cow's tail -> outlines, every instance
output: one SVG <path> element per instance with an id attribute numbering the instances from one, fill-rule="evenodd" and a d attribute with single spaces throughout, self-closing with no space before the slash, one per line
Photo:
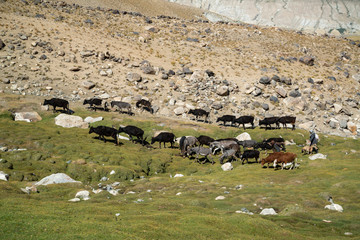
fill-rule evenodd
<path id="1" fill-rule="evenodd" d="M 139 101 L 136 103 L 136 107 L 139 108 L 141 103 L 141 101 Z"/>

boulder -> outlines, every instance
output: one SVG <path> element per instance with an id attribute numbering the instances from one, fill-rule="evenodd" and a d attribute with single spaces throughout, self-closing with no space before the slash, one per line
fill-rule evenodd
<path id="1" fill-rule="evenodd" d="M 183 177 L 185 176 L 182 174 L 175 174 L 174 178 Z"/>
<path id="2" fill-rule="evenodd" d="M 245 132 L 241 134 L 236 137 L 237 140 L 240 141 L 248 140 L 252 140 L 250 134 L 249 134 L 246 132 Z"/>
<path id="3" fill-rule="evenodd" d="M 267 208 L 263 209 L 260 213 L 260 215 L 277 215 L 276 211 L 272 208 Z"/>
<path id="4" fill-rule="evenodd" d="M 119 140 L 125 140 L 129 141 L 130 139 L 127 137 L 123 136 L 119 134 L 117 136 Z"/>
<path id="5" fill-rule="evenodd" d="M 79 198 L 74 198 L 67 201 L 72 202 L 78 202 L 82 200 Z"/>
<path id="6" fill-rule="evenodd" d="M 340 113 L 341 109 L 342 111 L 342 106 L 339 104 L 335 104 L 337 103 L 333 104 L 335 113 L 337 114 Z"/>
<path id="7" fill-rule="evenodd" d="M 357 127 L 355 123 L 349 121 L 348 123 L 347 121 L 347 128 L 352 134 L 356 135 L 357 133 Z"/>
<path id="8" fill-rule="evenodd" d="M 285 105 L 289 108 L 295 108 L 301 111 L 304 111 L 307 107 L 307 103 L 301 98 L 285 98 L 287 99 L 283 99 L 285 100 L 283 101 Z"/>
<path id="9" fill-rule="evenodd" d="M 219 196 L 214 199 L 216 200 L 224 200 L 226 198 L 223 196 Z"/>
<path id="10" fill-rule="evenodd" d="M 71 183 L 81 183 L 80 181 L 76 181 L 67 175 L 63 173 L 57 173 L 48 176 L 40 180 L 39 182 L 35 183 L 35 185 L 45 185 L 54 184 Z"/>
<path id="11" fill-rule="evenodd" d="M 233 167 L 231 163 L 229 162 L 224 164 L 221 166 L 221 167 L 223 171 L 229 171 L 233 169 Z"/>
<path id="12" fill-rule="evenodd" d="M 339 120 L 339 124 L 340 128 L 345 129 L 347 128 L 347 124 L 348 120 L 344 118 L 342 118 Z"/>
<path id="13" fill-rule="evenodd" d="M 81 83 L 83 84 L 82 85 L 84 88 L 89 90 L 95 87 L 96 85 L 96 84 L 90 81 L 85 81 Z"/>
<path id="14" fill-rule="evenodd" d="M 308 131 L 314 128 L 315 124 L 315 122 L 313 121 L 307 121 L 309 122 L 302 123 L 298 125 L 298 128 L 307 130 Z"/>
<path id="15" fill-rule="evenodd" d="M 306 57 L 301 57 L 299 60 L 300 62 L 305 64 L 309 66 L 313 66 L 314 64 L 314 60 L 315 60 L 314 58 L 309 56 L 304 56 Z"/>
<path id="16" fill-rule="evenodd" d="M 294 97 L 300 97 L 301 95 L 301 93 L 297 90 L 292 90 L 294 91 L 290 91 L 289 96 L 296 98 Z"/>
<path id="17" fill-rule="evenodd" d="M 276 87 L 275 92 L 276 90 L 276 92 L 280 97 L 285 98 L 287 97 L 287 93 L 285 89 L 282 87 Z"/>
<path id="18" fill-rule="evenodd" d="M 229 87 L 227 86 L 221 86 L 218 88 L 217 89 L 216 93 L 220 96 L 228 96 L 230 92 L 229 91 Z"/>
<path id="19" fill-rule="evenodd" d="M 261 104 L 261 107 L 266 111 L 270 110 L 269 109 L 269 105 L 265 103 Z"/>
<path id="20" fill-rule="evenodd" d="M 78 127 L 79 128 L 88 128 L 88 123 L 83 121 L 83 119 L 82 118 L 78 116 L 74 116 L 65 114 L 59 114 L 55 119 L 55 124 L 66 128 Z"/>
<path id="21" fill-rule="evenodd" d="M 327 205 L 323 208 L 336 211 L 341 212 L 343 212 L 343 209 L 341 205 L 337 204 L 329 204 L 331 205 Z"/>
<path id="22" fill-rule="evenodd" d="M 89 195 L 90 195 L 89 191 L 85 190 L 77 192 L 75 198 L 78 198 L 84 200 L 88 200 L 90 199 Z"/>
<path id="23" fill-rule="evenodd" d="M 0 180 L 7 181 L 8 181 L 9 177 L 10 176 L 2 171 L 0 171 Z"/>
<path id="24" fill-rule="evenodd" d="M 259 83 L 267 85 L 268 84 L 270 84 L 271 80 L 269 77 L 265 76 L 264 76 L 260 78 Z"/>
<path id="25" fill-rule="evenodd" d="M 41 116 L 36 112 L 16 112 L 14 115 L 14 120 L 17 121 L 36 122 L 42 120 Z"/>
<path id="26" fill-rule="evenodd" d="M 327 155 L 324 155 L 320 153 L 317 153 L 317 154 L 310 156 L 309 157 L 310 160 L 322 159 L 326 159 L 327 157 Z"/>
<path id="27" fill-rule="evenodd" d="M 80 54 L 81 57 L 89 57 L 95 55 L 95 53 L 91 51 L 81 51 Z"/>
<path id="28" fill-rule="evenodd" d="M 146 26 L 145 29 L 147 31 L 156 33 L 159 32 L 159 29 L 154 26 Z"/>
<path id="29" fill-rule="evenodd" d="M 181 114 L 185 113 L 185 108 L 184 108 L 180 106 L 181 107 L 178 107 L 174 109 L 174 113 L 177 115 L 183 115 Z"/>
<path id="30" fill-rule="evenodd" d="M 280 101 L 278 99 L 276 96 L 271 96 L 270 99 L 270 101 L 275 103 Z"/>
<path id="31" fill-rule="evenodd" d="M 103 117 L 99 117 L 95 118 L 89 116 L 85 118 L 84 121 L 84 122 L 89 123 L 94 123 L 100 121 L 104 120 L 103 119 Z"/>
<path id="32" fill-rule="evenodd" d="M 190 81 L 195 82 L 200 82 L 207 79 L 208 75 L 207 73 L 201 70 L 194 70 L 194 71 L 190 78 Z"/>
<path id="33" fill-rule="evenodd" d="M 352 76 L 353 79 L 360 83 L 360 74 L 356 74 Z"/>
<path id="34" fill-rule="evenodd" d="M 130 81 L 131 82 L 140 82 L 142 79 L 141 75 L 137 73 L 129 72 L 128 74 L 127 72 L 126 80 Z"/>
<path id="35" fill-rule="evenodd" d="M 214 102 L 211 107 L 216 110 L 219 110 L 223 107 L 221 103 L 219 102 Z"/>
<path id="36" fill-rule="evenodd" d="M 329 126 L 334 129 L 336 129 L 339 124 L 339 121 L 333 118 L 331 118 L 329 122 Z"/>
<path id="37" fill-rule="evenodd" d="M 100 95 L 99 94 L 99 98 L 103 99 L 107 99 L 110 98 L 110 95 L 106 93 L 104 93 Z"/>

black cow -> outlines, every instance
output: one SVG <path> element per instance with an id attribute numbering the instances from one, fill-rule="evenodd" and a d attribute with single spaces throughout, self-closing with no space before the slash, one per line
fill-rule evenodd
<path id="1" fill-rule="evenodd" d="M 209 146 L 211 142 L 216 141 L 212 138 L 204 135 L 202 135 L 198 137 L 197 138 L 200 144 L 200 146 L 206 145 Z"/>
<path id="2" fill-rule="evenodd" d="M 115 105 L 116 106 L 119 108 L 119 112 L 123 112 L 122 111 L 123 108 L 127 110 L 127 114 L 131 115 L 132 114 L 131 109 L 132 111 L 131 106 L 130 104 L 126 102 L 116 101 L 112 101 L 111 104 L 112 109 Z"/>
<path id="3" fill-rule="evenodd" d="M 89 134 L 94 133 L 98 134 L 100 140 L 104 140 L 105 143 L 106 141 L 106 140 L 104 136 L 108 136 L 114 138 L 117 146 L 118 144 L 118 140 L 117 136 L 118 132 L 115 128 L 104 126 L 99 126 L 97 127 L 90 127 Z"/>
<path id="4" fill-rule="evenodd" d="M 231 122 L 231 125 L 233 125 L 236 119 L 236 117 L 232 115 L 223 115 L 223 116 L 218 118 L 216 122 L 220 122 L 220 121 L 224 122 L 224 127 L 226 124 L 226 122 Z"/>
<path id="5" fill-rule="evenodd" d="M 267 130 L 267 126 L 269 125 L 271 130 L 271 124 L 276 124 L 276 128 L 279 128 L 279 121 L 278 123 L 279 117 L 270 117 L 268 118 L 264 118 L 264 119 L 259 121 L 259 125 L 265 125 L 265 130 Z"/>
<path id="6" fill-rule="evenodd" d="M 53 98 L 49 100 L 44 100 L 43 106 L 44 105 L 50 105 L 54 107 L 53 112 L 57 111 L 56 110 L 56 107 L 62 107 L 68 114 L 69 112 L 69 102 L 66 100 L 57 98 Z"/>
<path id="7" fill-rule="evenodd" d="M 292 124 L 292 130 L 295 130 L 295 127 L 296 117 L 286 116 L 282 116 L 284 117 L 280 117 L 278 121 L 279 123 L 283 124 L 283 127 L 287 129 L 287 125 L 286 125 L 287 123 Z"/>
<path id="8" fill-rule="evenodd" d="M 96 107 L 92 106 L 94 105 L 97 106 L 101 106 L 102 104 L 102 99 L 94 98 L 90 98 L 92 99 L 85 99 L 83 103 L 83 105 L 89 104 L 90 105 L 89 108 L 91 108 L 95 110 L 96 112 Z"/>
<path id="9" fill-rule="evenodd" d="M 273 148 L 275 152 L 277 152 L 282 151 L 280 150 L 286 151 L 285 144 L 285 140 L 282 138 L 271 138 L 263 140 L 264 143 L 269 144 Z"/>
<path id="10" fill-rule="evenodd" d="M 165 132 L 161 132 L 160 134 L 155 137 L 152 138 L 151 144 L 156 143 L 154 142 L 159 142 L 159 148 L 161 148 L 161 144 L 163 141 L 164 145 L 164 149 L 165 148 L 165 144 L 166 142 L 170 142 L 171 143 L 171 147 L 172 147 L 174 142 L 175 142 L 175 135 L 173 133 Z"/>
<path id="11" fill-rule="evenodd" d="M 252 148 L 256 146 L 257 144 L 258 143 L 254 140 L 244 140 L 242 141 L 237 141 L 237 143 L 245 148 Z"/>
<path id="12" fill-rule="evenodd" d="M 202 109 L 191 109 L 188 113 L 188 114 L 192 114 L 195 115 L 197 121 L 198 119 L 198 117 L 201 116 L 205 116 L 204 122 L 207 122 L 207 118 L 209 117 L 209 112 L 206 111 Z"/>
<path id="13" fill-rule="evenodd" d="M 261 143 L 257 143 L 254 148 L 256 149 L 269 150 L 273 149 L 273 146 L 266 142 L 259 142 Z"/>
<path id="14" fill-rule="evenodd" d="M 256 150 L 245 150 L 241 157 L 242 163 L 243 165 L 245 161 L 245 159 L 248 163 L 248 158 L 255 158 L 256 162 L 257 163 L 258 163 L 258 159 L 259 159 L 260 152 Z"/>
<path id="15" fill-rule="evenodd" d="M 136 106 L 137 108 L 141 108 L 143 112 L 144 109 L 148 111 L 153 114 L 153 111 L 152 106 L 150 102 L 144 99 L 140 99 L 142 100 L 137 101 Z"/>
<path id="16" fill-rule="evenodd" d="M 236 119 L 235 118 L 235 123 L 238 123 L 240 127 L 240 124 L 242 124 L 245 131 L 245 128 L 246 130 L 245 125 L 246 123 L 250 123 L 252 126 L 253 129 L 254 127 L 254 117 L 252 116 L 242 116 L 240 117 Z"/>
<path id="17" fill-rule="evenodd" d="M 129 135 L 130 138 L 132 142 L 134 142 L 132 138 L 132 136 L 138 137 L 136 138 L 143 144 L 144 140 L 143 138 L 144 132 L 143 130 L 135 126 L 129 125 L 125 127 L 119 127 L 118 133 L 123 132 L 124 132 Z"/>

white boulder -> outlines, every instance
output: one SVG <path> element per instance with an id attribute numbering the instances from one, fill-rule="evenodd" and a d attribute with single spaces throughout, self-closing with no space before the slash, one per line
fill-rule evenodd
<path id="1" fill-rule="evenodd" d="M 233 169 L 233 168 L 232 164 L 228 162 L 228 163 L 223 164 L 221 167 L 223 170 L 224 171 L 229 171 Z"/>
<path id="2" fill-rule="evenodd" d="M 317 154 L 310 156 L 309 157 L 310 160 L 322 159 L 326 159 L 327 157 L 327 155 L 324 155 L 320 153 L 317 153 Z"/>
<path id="3" fill-rule="evenodd" d="M 100 121 L 104 120 L 103 119 L 103 117 L 99 117 L 95 118 L 89 116 L 85 118 L 84 121 L 84 122 L 89 123 L 94 123 Z"/>
<path id="4" fill-rule="evenodd" d="M 2 171 L 0 171 L 0 180 L 8 181 L 9 177 L 10 176 Z"/>
<path id="5" fill-rule="evenodd" d="M 48 176 L 40 180 L 39 182 L 35 183 L 35 185 L 43 185 L 54 184 L 71 183 L 81 183 L 80 181 L 76 181 L 67 175 L 63 173 L 57 173 Z"/>
<path id="6" fill-rule="evenodd" d="M 88 200 L 90 199 L 89 195 L 90 195 L 89 191 L 85 190 L 77 192 L 75 198 L 78 198 L 84 200 Z"/>
<path id="7" fill-rule="evenodd" d="M 34 122 L 41 121 L 42 119 L 40 115 L 36 112 L 16 112 L 14 115 L 14 120 L 17 121 Z"/>
<path id="8" fill-rule="evenodd" d="M 332 210 L 340 212 L 343 212 L 343 209 L 341 205 L 337 204 L 329 204 L 331 205 L 326 205 L 325 208 L 326 209 Z"/>
<path id="9" fill-rule="evenodd" d="M 79 198 L 74 198 L 67 201 L 72 202 L 78 202 L 82 200 Z"/>
<path id="10" fill-rule="evenodd" d="M 250 134 L 249 134 L 246 132 L 245 132 L 241 134 L 236 137 L 236 138 L 238 141 L 251 140 L 251 138 Z"/>
<path id="11" fill-rule="evenodd" d="M 262 210 L 260 214 L 261 215 L 277 215 L 276 211 L 272 208 L 266 208 Z"/>
<path id="12" fill-rule="evenodd" d="M 224 200 L 226 198 L 223 196 L 219 196 L 214 199 L 216 200 Z"/>
<path id="13" fill-rule="evenodd" d="M 181 177 L 185 176 L 182 174 L 175 174 L 174 178 Z"/>
<path id="14" fill-rule="evenodd" d="M 83 119 L 82 118 L 78 116 L 74 116 L 65 114 L 59 114 L 55 119 L 55 124 L 59 126 L 61 126 L 65 128 L 70 128 L 74 127 L 83 128 L 88 128 L 88 123 L 83 121 Z"/>

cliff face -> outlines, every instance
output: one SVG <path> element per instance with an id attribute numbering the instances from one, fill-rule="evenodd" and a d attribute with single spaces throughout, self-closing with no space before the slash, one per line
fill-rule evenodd
<path id="1" fill-rule="evenodd" d="M 338 34 L 338 32 L 346 34 L 360 34 L 360 0 L 168 0 L 168 1 L 199 8 L 209 11 L 211 16 L 211 12 L 218 14 L 234 21 L 238 21 L 265 26 L 273 26 L 297 30 L 300 30 L 313 32 Z"/>

